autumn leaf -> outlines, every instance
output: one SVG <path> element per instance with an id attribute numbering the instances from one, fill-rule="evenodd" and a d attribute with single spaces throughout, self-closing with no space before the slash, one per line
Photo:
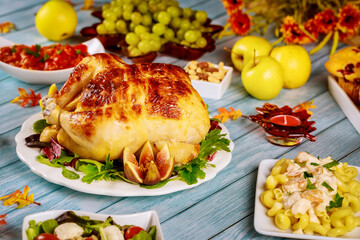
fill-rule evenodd
<path id="1" fill-rule="evenodd" d="M 7 214 L 3 214 L 1 215 L 0 216 L 0 225 L 5 225 L 6 223 L 5 218 Z"/>
<path id="2" fill-rule="evenodd" d="M 311 108 L 316 108 L 316 105 L 313 104 L 313 100 L 311 101 L 304 102 L 292 108 L 295 112 L 299 112 L 303 110 L 306 110 L 308 114 L 312 115 L 313 113 L 310 111 L 308 110 Z"/>
<path id="3" fill-rule="evenodd" d="M 82 10 L 86 10 L 90 9 L 93 4 L 94 4 L 94 0 L 84 0 L 84 6 L 80 9 Z"/>
<path id="4" fill-rule="evenodd" d="M 29 195 L 28 194 L 30 189 L 27 185 L 24 187 L 24 191 L 23 193 L 17 189 L 16 191 L 8 195 L 7 195 L 0 197 L 0 201 L 1 199 L 5 199 L 3 203 L 4 206 L 9 206 L 15 203 L 18 203 L 17 209 L 22 208 L 32 203 L 39 205 L 41 205 L 40 203 L 36 202 L 34 202 L 34 198 L 33 194 Z"/>
<path id="5" fill-rule="evenodd" d="M 30 101 L 32 102 L 31 106 L 35 106 L 38 105 L 39 101 L 40 99 L 41 101 L 41 95 L 40 93 L 36 94 L 35 93 L 32 89 L 29 88 L 30 92 L 30 94 L 27 93 L 25 89 L 21 88 L 18 88 L 19 94 L 20 96 L 17 97 L 10 101 L 10 103 L 14 103 L 21 102 L 20 106 L 23 107 L 25 107 Z"/>
<path id="6" fill-rule="evenodd" d="M 0 33 L 8 33 L 10 30 L 15 29 L 15 25 L 12 23 L 8 21 L 5 22 L 1 23 L 0 24 Z"/>
<path id="7" fill-rule="evenodd" d="M 234 108 L 230 107 L 229 106 L 230 111 L 229 111 L 225 108 L 218 108 L 219 114 L 213 117 L 220 120 L 221 120 L 222 123 L 226 122 L 227 120 L 231 118 L 233 120 L 237 119 L 242 116 L 242 114 L 240 110 L 235 110 Z"/>

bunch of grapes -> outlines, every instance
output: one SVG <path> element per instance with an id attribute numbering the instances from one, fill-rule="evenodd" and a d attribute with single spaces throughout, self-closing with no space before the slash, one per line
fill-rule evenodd
<path id="1" fill-rule="evenodd" d="M 150 52 L 159 51 L 162 45 L 168 42 L 173 42 L 194 48 L 202 48 L 207 45 L 207 41 L 202 35 L 203 32 L 211 31 L 212 30 L 204 26 L 208 17 L 206 11 L 197 11 L 190 8 L 181 8 L 176 0 L 115 0 L 102 6 L 102 14 L 104 21 L 96 27 L 97 34 L 125 34 L 125 40 L 128 45 L 127 50 L 129 56 L 134 57 L 146 54 Z"/>

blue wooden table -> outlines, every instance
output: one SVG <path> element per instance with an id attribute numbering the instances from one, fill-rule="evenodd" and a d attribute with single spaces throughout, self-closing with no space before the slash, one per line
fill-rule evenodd
<path id="1" fill-rule="evenodd" d="M 159 216 L 165 239 L 268 239 L 272 238 L 257 233 L 253 226 L 256 176 L 259 163 L 264 159 L 272 158 L 276 159 L 284 157 L 294 158 L 299 151 L 306 151 L 316 156 L 326 157 L 330 155 L 335 159 L 349 162 L 349 164 L 360 166 L 360 136 L 345 116 L 328 91 L 327 82 L 327 72 L 323 64 L 328 60 L 329 45 L 312 57 L 312 73 L 308 82 L 302 87 L 291 90 L 283 89 L 278 97 L 268 102 L 281 106 L 285 105 L 294 106 L 305 101 L 313 100 L 317 108 L 313 110 L 312 120 L 316 121 L 316 142 L 307 141 L 296 147 L 290 148 L 274 146 L 266 141 L 263 130 L 257 125 L 245 119 L 230 121 L 225 124 L 235 145 L 230 164 L 213 179 L 192 189 L 156 197 L 113 197 L 87 194 L 48 182 L 35 174 L 16 156 L 15 136 L 26 119 L 39 111 L 39 107 L 23 108 L 9 101 L 18 95 L 18 87 L 30 88 L 46 96 L 49 85 L 32 85 L 24 83 L 0 71 L 0 196 L 8 194 L 27 185 L 41 206 L 30 205 L 18 210 L 13 206 L 0 206 L 0 214 L 7 214 L 6 218 L 7 224 L 0 226 L 0 239 L 20 239 L 23 217 L 29 214 L 56 209 L 70 209 L 110 214 L 126 214 L 152 210 L 156 210 Z M 0 22 L 10 21 L 16 24 L 17 29 L 3 36 L 9 40 L 30 45 L 38 43 L 43 45 L 50 44 L 45 38 L 39 35 L 34 25 L 34 15 L 45 0 L 13 0 L 0 0 Z M 245 115 L 255 114 L 255 108 L 262 106 L 265 102 L 250 97 L 242 86 L 239 71 L 234 71 L 231 86 L 220 100 L 205 99 L 213 116 L 219 107 L 241 109 Z M 224 25 L 228 18 L 220 0 L 182 0 L 179 5 L 206 11 L 216 24 Z M 228 51 L 223 51 L 224 47 L 231 48 L 239 38 L 234 36 L 218 40 L 216 50 L 203 56 L 201 60 L 216 62 L 222 61 L 227 65 L 232 65 Z M 78 11 L 77 35 L 82 28 L 98 21 L 87 11 L 80 11 L 80 4 L 75 7 Z M 155 61 L 174 64 L 184 67 L 187 62 L 170 57 L 162 56 Z M 270 32 L 266 37 L 271 41 L 276 40 Z"/>

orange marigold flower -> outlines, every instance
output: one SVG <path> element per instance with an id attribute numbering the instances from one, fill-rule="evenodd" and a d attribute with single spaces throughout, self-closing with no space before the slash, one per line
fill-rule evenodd
<path id="1" fill-rule="evenodd" d="M 295 22 L 295 20 L 293 16 L 286 16 L 283 21 L 283 23 L 281 27 L 280 32 L 282 32 L 284 38 L 284 42 L 286 43 L 293 44 L 304 44 L 313 42 L 315 40 L 308 36 L 300 29 L 299 24 Z M 309 30 L 311 30 L 310 26 L 312 26 L 312 21 L 308 23 Z"/>
<path id="2" fill-rule="evenodd" d="M 226 8 L 227 13 L 229 16 L 236 11 L 241 10 L 243 6 L 243 1 L 241 0 L 222 0 L 222 2 L 224 6 L 225 10 Z"/>
<path id="3" fill-rule="evenodd" d="M 229 19 L 228 21 L 231 25 L 231 30 L 236 34 L 244 36 L 245 35 L 249 32 L 251 25 L 252 25 L 250 16 L 247 14 L 240 11 L 236 11 L 231 14 Z"/>
<path id="4" fill-rule="evenodd" d="M 326 34 L 327 34 L 335 29 L 338 18 L 336 17 L 334 11 L 329 9 L 325 9 L 324 11 L 316 14 L 314 18 L 315 24 L 319 33 Z"/>
<path id="5" fill-rule="evenodd" d="M 305 24 L 304 27 L 306 31 L 311 34 L 311 37 L 312 35 L 314 39 L 312 39 L 310 40 L 313 41 L 315 39 L 319 39 L 318 38 L 319 33 L 317 25 L 315 21 L 315 19 L 311 18 L 313 19 L 309 19 Z"/>
<path id="6" fill-rule="evenodd" d="M 343 40 L 354 35 L 358 32 L 360 24 L 360 12 L 359 8 L 349 3 L 343 7 L 340 11 L 338 15 L 339 20 L 338 21 L 336 26 L 339 31 L 341 41 L 342 40 Z"/>

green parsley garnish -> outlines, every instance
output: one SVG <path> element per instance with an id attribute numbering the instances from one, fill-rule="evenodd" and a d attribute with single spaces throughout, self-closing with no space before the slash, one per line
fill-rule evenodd
<path id="1" fill-rule="evenodd" d="M 28 54 L 29 54 L 37 58 L 41 56 L 40 54 L 41 46 L 38 44 L 34 45 L 36 46 L 36 51 L 30 50 L 32 49 L 25 48 L 25 53 Z"/>
<path id="2" fill-rule="evenodd" d="M 78 54 L 82 54 L 81 50 L 79 49 L 77 49 L 75 53 Z"/>
<path id="3" fill-rule="evenodd" d="M 300 163 L 295 161 L 293 162 L 299 165 L 299 166 L 304 167 L 306 164 L 306 162 Z"/>
<path id="4" fill-rule="evenodd" d="M 47 55 L 46 52 L 43 58 L 44 59 L 39 60 L 42 62 L 44 62 L 49 59 L 49 55 Z"/>
<path id="5" fill-rule="evenodd" d="M 313 174 L 306 171 L 304 173 L 304 177 L 305 179 L 309 178 L 313 178 Z"/>
<path id="6" fill-rule="evenodd" d="M 334 201 L 330 201 L 330 205 L 326 207 L 326 211 L 328 211 L 332 208 L 338 208 L 342 206 L 343 198 L 344 197 L 339 197 L 341 196 L 337 193 L 335 196 L 335 197 Z"/>
<path id="7" fill-rule="evenodd" d="M 16 45 L 17 47 L 16 43 L 13 47 L 12 45 L 11 51 L 12 53 L 16 52 Z"/>
<path id="8" fill-rule="evenodd" d="M 334 191 L 335 190 L 324 181 L 321 185 L 327 188 L 330 192 Z"/>
<path id="9" fill-rule="evenodd" d="M 307 184 L 306 189 L 308 190 L 312 189 L 316 189 L 316 187 L 311 183 L 310 179 L 307 179 Z"/>
<path id="10" fill-rule="evenodd" d="M 61 54 L 63 50 L 64 49 L 61 49 L 56 51 L 57 54 Z"/>
<path id="11" fill-rule="evenodd" d="M 339 165 L 339 162 L 335 160 L 333 160 L 333 161 L 328 163 L 322 166 L 328 169 L 329 171 L 333 171 L 331 168 L 335 166 Z"/>
<path id="12" fill-rule="evenodd" d="M 310 163 L 310 165 L 317 166 L 320 164 L 316 163 L 312 163 L 314 162 Z"/>

